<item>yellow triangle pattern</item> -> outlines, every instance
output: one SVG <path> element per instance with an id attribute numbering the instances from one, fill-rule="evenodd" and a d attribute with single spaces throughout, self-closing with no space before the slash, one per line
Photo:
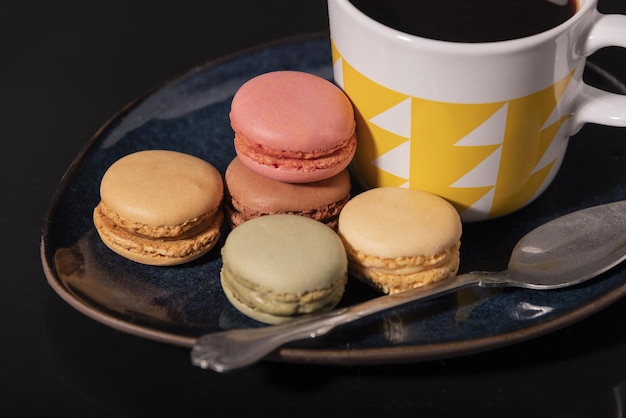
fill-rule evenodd
<path id="1" fill-rule="evenodd" d="M 454 146 L 457 142 L 480 126 L 504 105 L 504 102 L 484 104 L 458 104 L 437 102 L 414 98 L 411 143 L 411 172 L 410 187 L 430 191 L 441 195 L 444 189 L 446 198 L 462 210 L 482 197 L 493 187 L 455 188 L 449 187 L 491 155 L 500 145 L 488 145 L 467 147 L 463 146 Z M 437 158 L 436 155 L 445 155 L 446 164 L 442 164 L 442 158 Z M 436 137 L 437 141 L 432 140 Z"/>
<path id="2" fill-rule="evenodd" d="M 542 127 L 555 109 L 573 74 L 571 73 L 562 80 L 550 87 L 528 96 L 510 101 L 505 140 L 495 193 L 491 217 L 497 217 L 522 207 L 531 200 L 544 183 L 550 172 L 553 162 L 543 169 L 531 174 L 549 147 L 558 130 L 567 117 L 563 117 L 553 124 L 542 131 Z"/>
<path id="3" fill-rule="evenodd" d="M 410 97 L 381 87 L 357 71 L 344 60 L 343 67 L 344 88 L 350 98 L 354 101 L 360 103 L 359 108 L 354 110 L 357 124 L 357 131 L 358 145 L 355 159 L 369 162 L 361 167 L 357 175 L 365 184 L 383 184 L 393 187 L 401 186 L 409 180 L 396 176 L 381 169 L 370 163 L 378 157 L 386 153 L 392 149 L 407 141 L 407 138 L 389 132 L 369 122 L 375 116 L 395 106 Z M 376 101 L 367 99 L 375 91 Z M 379 138 L 375 143 L 372 138 Z"/>
<path id="4" fill-rule="evenodd" d="M 368 121 L 410 97 L 387 88 L 365 77 L 343 59 L 342 63 L 344 90 L 353 101 L 360 104 L 356 110 L 358 145 L 355 160 L 360 162 L 358 169 L 353 166 L 356 177 L 365 184 L 382 186 L 397 187 L 409 182 L 410 187 L 429 191 L 445 196 L 461 212 L 470 207 L 494 188 L 490 184 L 478 187 L 454 188 L 448 187 L 476 167 L 502 145 L 502 155 L 490 218 L 499 216 L 524 206 L 545 183 L 554 162 L 533 173 L 535 167 L 549 147 L 559 128 L 568 117 L 564 117 L 542 130 L 544 124 L 556 107 L 572 77 L 573 72 L 552 86 L 529 96 L 509 101 L 509 106 L 503 143 L 475 146 L 454 146 L 457 142 L 479 127 L 507 102 L 479 104 L 455 104 L 412 98 L 411 143 L 410 150 L 411 166 L 410 179 L 401 178 L 376 167 L 372 161 L 407 141 L 407 139 L 387 131 Z M 332 43 L 332 63 L 336 63 L 342 56 Z"/>
<path id="5" fill-rule="evenodd" d="M 338 63 L 337 62 L 341 57 L 341 55 L 338 50 L 335 44 L 331 39 L 330 45 L 331 47 L 331 53 L 332 63 L 334 64 Z"/>

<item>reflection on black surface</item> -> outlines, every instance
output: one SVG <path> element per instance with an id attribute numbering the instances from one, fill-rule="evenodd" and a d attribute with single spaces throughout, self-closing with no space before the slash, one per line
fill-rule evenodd
<path id="1" fill-rule="evenodd" d="M 457 292 L 456 293 L 458 307 L 456 312 L 455 319 L 459 325 L 471 320 L 472 312 L 476 309 L 488 298 L 501 292 L 502 288 L 487 289 L 489 288 L 478 288 L 463 289 Z"/>
<path id="2" fill-rule="evenodd" d="M 78 299 L 99 309 L 104 313 L 119 317 L 132 323 L 145 324 L 151 327 L 166 329 L 176 329 L 178 333 L 185 330 L 206 329 L 212 314 L 210 309 L 193 309 L 199 298 L 204 303 L 210 303 L 211 295 L 207 293 L 208 281 L 186 276 L 180 269 L 171 269 L 139 265 L 112 253 L 102 244 L 93 228 L 82 237 L 74 247 L 57 249 L 54 260 L 57 273 L 64 286 Z M 154 274 L 146 273 L 147 269 L 154 269 Z"/>
<path id="3" fill-rule="evenodd" d="M 59 277 L 68 290 L 75 294 L 77 298 L 94 303 L 108 310 L 140 319 L 148 319 L 157 324 L 173 324 L 181 316 L 176 306 L 166 306 L 158 301 L 167 300 L 168 296 L 164 291 L 148 283 L 140 283 L 129 273 L 122 276 L 108 270 L 104 264 L 97 262 L 98 258 L 93 250 L 91 238 L 94 234 L 87 234 L 81 238 L 75 247 L 59 249 L 55 255 L 55 264 Z"/>
<path id="4" fill-rule="evenodd" d="M 392 344 L 397 344 L 412 340 L 417 336 L 409 335 L 410 330 L 404 326 L 402 318 L 399 316 L 393 314 L 383 320 L 383 334 L 388 341 Z"/>
<path id="5" fill-rule="evenodd" d="M 544 315 L 550 314 L 555 308 L 548 306 L 535 305 L 531 303 L 527 302 L 520 302 L 518 305 L 513 307 L 511 311 L 511 315 L 517 319 L 523 320 L 526 319 L 535 319 L 540 317 Z"/>

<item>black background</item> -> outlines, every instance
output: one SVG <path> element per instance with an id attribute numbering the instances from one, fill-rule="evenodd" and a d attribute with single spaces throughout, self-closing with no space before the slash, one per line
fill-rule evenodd
<path id="1" fill-rule="evenodd" d="M 39 257 L 39 241 L 44 215 L 57 185 L 67 167 L 96 130 L 121 107 L 160 83 L 211 59 L 278 39 L 328 29 L 326 4 L 324 0 L 132 1 L 4 1 L 0 2 L 0 124 L 2 192 L 0 284 L 0 417 L 110 417 L 207 416 L 211 417 L 264 416 L 360 416 L 615 417 L 626 408 L 626 302 L 622 300 L 583 321 L 546 336 L 513 346 L 468 357 L 413 364 L 339 367 L 268 363 L 225 375 L 192 367 L 187 350 L 127 335 L 88 319 L 63 302 L 46 283 Z M 610 48 L 596 54 L 595 60 L 625 80 L 626 76 L 626 51 Z M 601 11 L 626 13 L 625 0 L 600 0 Z M 616 128 L 604 128 L 603 132 L 616 132 Z"/>

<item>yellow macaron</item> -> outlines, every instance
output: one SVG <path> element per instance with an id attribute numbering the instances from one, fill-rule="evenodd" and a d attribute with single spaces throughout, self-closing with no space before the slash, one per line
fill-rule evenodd
<path id="1" fill-rule="evenodd" d="M 223 196 L 223 182 L 220 174 L 211 164 L 197 157 L 175 151 L 157 150 L 135 152 L 122 158 L 111 165 L 103 176 L 100 187 L 101 201 L 94 211 L 93 219 L 97 232 L 107 247 L 126 258 L 143 264 L 164 266 L 180 264 L 196 259 L 205 254 L 217 243 L 223 218 L 221 203 Z"/>
<path id="2" fill-rule="evenodd" d="M 380 291 L 391 294 L 418 287 L 454 276 L 458 270 L 460 259 L 460 242 L 462 226 L 458 213 L 454 207 L 445 200 L 433 194 L 419 190 L 389 187 L 372 189 L 357 195 L 344 206 L 339 218 L 338 232 L 344 243 L 348 254 L 350 273 Z"/>

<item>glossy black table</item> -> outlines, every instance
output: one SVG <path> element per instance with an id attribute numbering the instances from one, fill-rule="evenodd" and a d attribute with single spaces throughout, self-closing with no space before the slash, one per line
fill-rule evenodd
<path id="1" fill-rule="evenodd" d="M 104 4 L 35 2 L 0 2 L 0 94 L 1 174 L 8 186 L 2 196 L 2 235 L 0 302 L 2 341 L 0 348 L 0 416 L 15 417 L 63 416 L 70 417 L 216 416 L 235 417 L 253 414 L 284 416 L 456 416 L 615 417 L 623 415 L 626 396 L 626 303 L 623 299 L 577 323 L 547 335 L 515 345 L 469 356 L 418 363 L 350 366 L 327 366 L 266 362 L 226 376 L 191 366 L 188 350 L 136 337 L 107 327 L 80 314 L 56 295 L 46 282 L 39 257 L 39 239 L 44 215 L 63 173 L 88 140 L 110 116 L 139 95 L 194 66 L 228 54 L 292 36 L 327 30 L 326 3 L 321 0 L 298 2 L 284 0 L 211 2 L 182 1 L 175 2 L 155 1 L 111 1 Z M 612 48 L 596 53 L 592 61 L 626 81 L 626 51 Z M 626 134 L 625 130 L 586 125 L 584 134 L 597 138 L 597 143 L 618 144 Z M 626 13 L 624 0 L 600 0 L 601 11 Z M 583 192 L 594 193 L 593 183 L 579 185 Z M 616 152 L 613 167 L 625 158 Z M 580 176 L 593 181 L 603 176 Z M 585 163 L 585 157 L 569 163 Z"/>

